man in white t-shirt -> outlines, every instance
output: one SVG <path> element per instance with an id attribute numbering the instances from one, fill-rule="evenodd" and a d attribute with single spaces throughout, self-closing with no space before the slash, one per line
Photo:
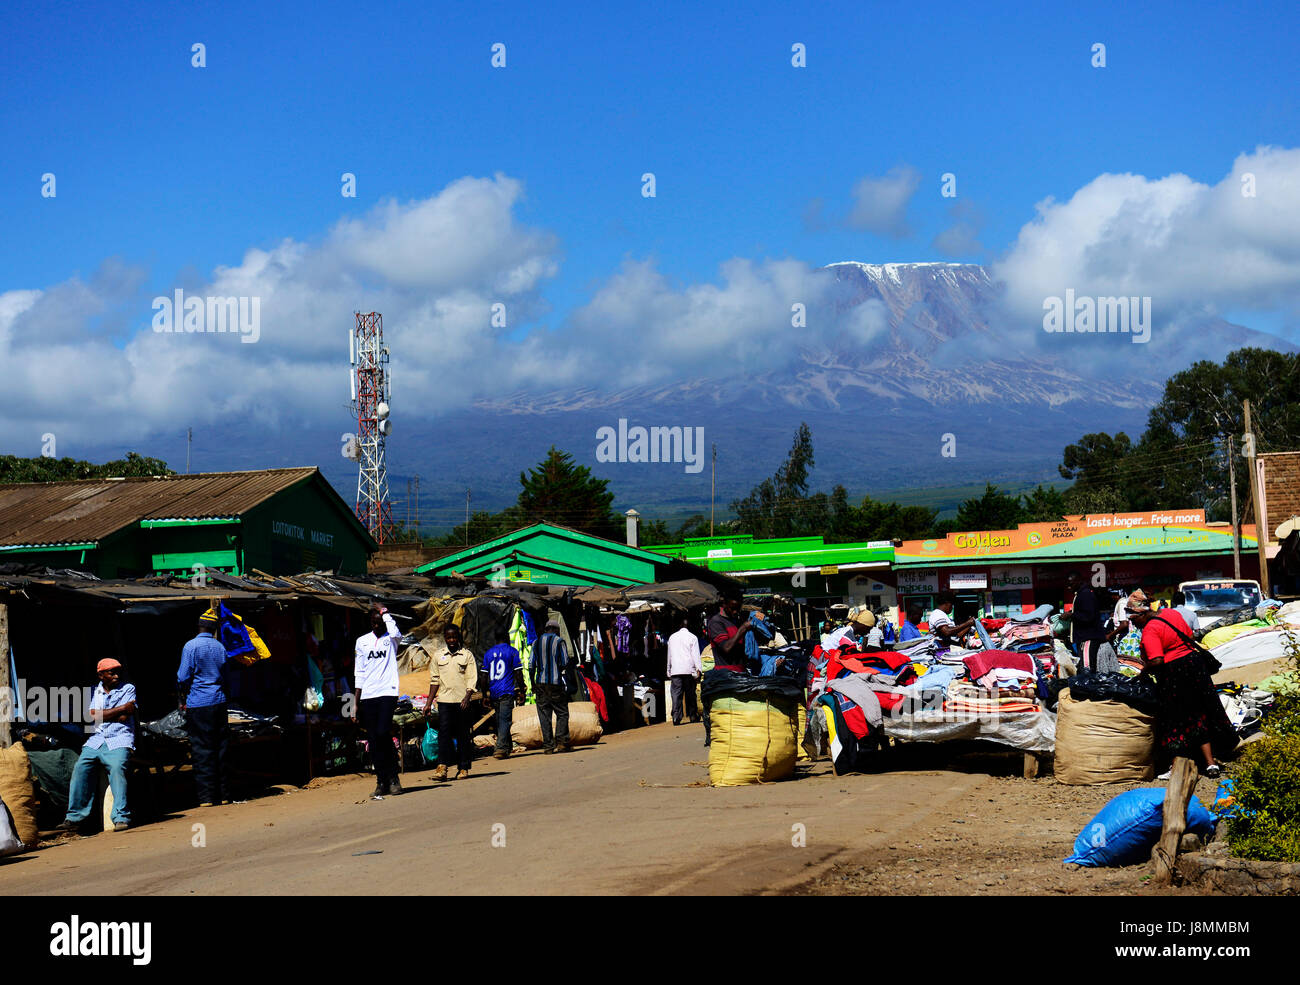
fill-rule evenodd
<path id="1" fill-rule="evenodd" d="M 970 618 L 957 625 L 951 615 L 955 607 L 955 598 L 951 595 L 943 595 L 938 599 L 936 607 L 928 617 L 929 631 L 938 638 L 941 645 L 946 646 L 959 642 L 960 638 L 974 627 L 974 618 Z"/>
<path id="2" fill-rule="evenodd" d="M 404 793 L 398 778 L 397 754 L 392 741 L 392 720 L 398 697 L 399 683 L 397 648 L 401 634 L 393 618 L 383 606 L 376 604 L 370 610 L 371 632 L 356 640 L 354 669 L 355 685 L 355 699 L 352 716 L 366 731 L 377 782 L 372 798 Z"/>

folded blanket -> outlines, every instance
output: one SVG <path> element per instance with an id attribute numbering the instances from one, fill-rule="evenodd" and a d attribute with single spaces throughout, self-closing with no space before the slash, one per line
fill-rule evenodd
<path id="1" fill-rule="evenodd" d="M 1004 669 L 1022 671 L 1031 674 L 1036 673 L 1032 659 L 1026 654 L 1008 650 L 987 650 L 962 658 L 971 679 L 978 680 L 994 669 Z"/>

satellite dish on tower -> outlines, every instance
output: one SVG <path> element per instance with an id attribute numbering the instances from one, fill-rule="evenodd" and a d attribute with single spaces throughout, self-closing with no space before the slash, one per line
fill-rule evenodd
<path id="1" fill-rule="evenodd" d="M 379 422 L 378 428 L 381 435 L 388 436 L 392 431 L 392 424 L 390 419 L 384 419 Z"/>
<path id="2" fill-rule="evenodd" d="M 386 420 L 390 414 L 390 408 L 388 403 L 384 401 L 380 401 L 376 409 L 378 417 L 380 421 Z"/>

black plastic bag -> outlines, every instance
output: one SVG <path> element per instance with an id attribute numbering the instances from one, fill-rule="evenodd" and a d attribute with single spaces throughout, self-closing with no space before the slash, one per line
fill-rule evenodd
<path id="1" fill-rule="evenodd" d="M 1069 687 L 1071 696 L 1073 700 L 1120 701 L 1139 711 L 1154 715 L 1160 706 L 1154 683 L 1146 676 L 1130 677 L 1117 673 L 1086 673 L 1067 680 L 1064 684 Z"/>
<path id="2" fill-rule="evenodd" d="M 701 692 L 704 702 L 711 702 L 723 697 L 736 697 L 748 700 L 782 699 L 802 703 L 805 690 L 800 683 L 789 677 L 779 676 L 759 677 L 716 668 L 705 673 L 702 679 Z"/>

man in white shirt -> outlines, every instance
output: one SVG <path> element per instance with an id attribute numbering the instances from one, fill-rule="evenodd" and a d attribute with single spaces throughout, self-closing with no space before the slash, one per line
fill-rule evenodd
<path id="1" fill-rule="evenodd" d="M 955 596 L 945 595 L 939 598 L 936 608 L 930 613 L 927 620 L 930 633 L 938 637 L 940 646 L 945 647 L 959 642 L 962 636 L 973 628 L 975 620 L 971 617 L 959 624 L 955 623 L 951 615 L 955 605 Z"/>
<path id="2" fill-rule="evenodd" d="M 354 670 L 355 690 L 352 719 L 359 722 L 366 732 L 377 781 L 373 798 L 404 793 L 398 778 L 397 754 L 392 739 L 392 721 L 399 691 L 397 648 L 401 634 L 393 618 L 383 606 L 376 604 L 370 610 L 371 632 L 356 640 Z"/>
<path id="3" fill-rule="evenodd" d="M 683 693 L 685 697 L 686 713 L 692 723 L 700 720 L 696 703 L 695 682 L 702 674 L 701 655 L 698 638 L 688 628 L 688 617 L 683 614 L 679 620 L 679 629 L 669 637 L 667 648 L 667 670 L 671 683 L 672 718 L 674 726 L 681 725 L 683 714 Z"/>

